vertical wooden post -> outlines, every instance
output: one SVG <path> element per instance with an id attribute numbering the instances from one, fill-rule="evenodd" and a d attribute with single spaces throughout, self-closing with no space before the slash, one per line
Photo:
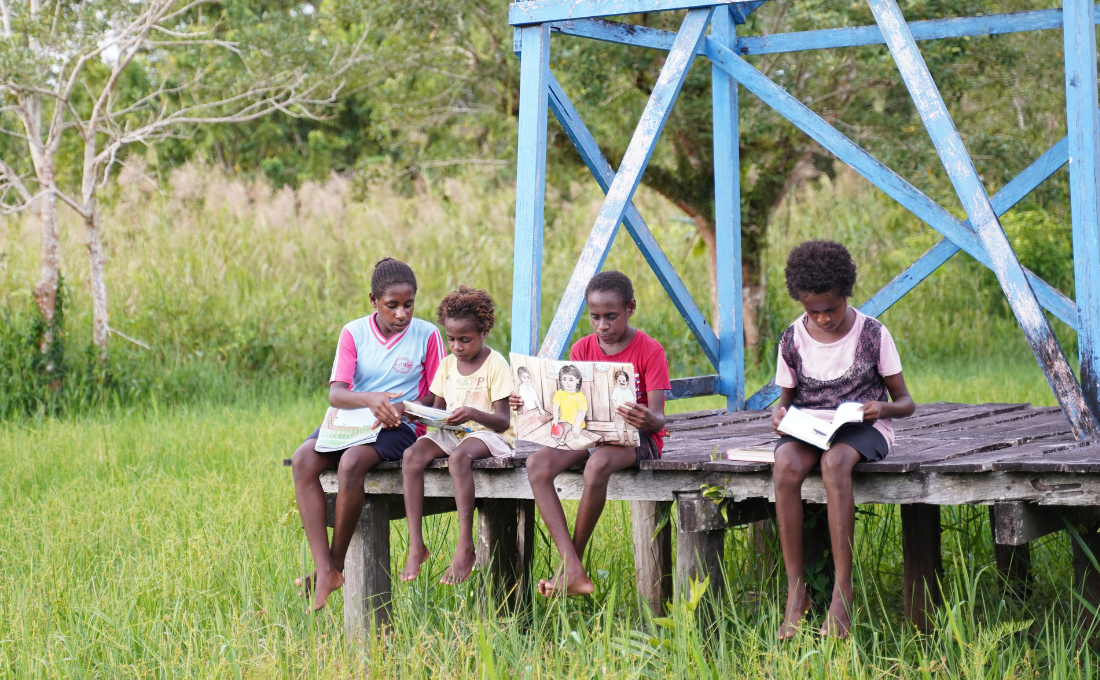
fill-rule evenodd
<path id="1" fill-rule="evenodd" d="M 725 523 L 713 502 L 702 497 L 685 495 L 677 498 L 677 547 L 675 589 L 679 597 L 687 598 L 692 580 L 700 582 L 709 577 L 709 587 L 704 599 L 705 604 L 696 612 L 704 626 L 716 620 L 716 613 L 711 606 L 718 606 L 723 601 L 725 587 L 722 565 L 724 549 Z"/>
<path id="2" fill-rule="evenodd" d="M 1093 561 L 1085 551 L 1077 539 L 1069 535 L 1072 548 L 1073 561 L 1075 580 L 1074 586 L 1086 602 L 1095 609 L 1100 605 L 1100 574 L 1093 565 Z M 1092 557 L 1100 561 L 1100 526 L 1094 523 L 1075 527 L 1086 548 L 1092 553 Z M 1092 624 L 1092 614 L 1084 607 L 1080 607 L 1080 617 L 1083 624 L 1087 626 Z"/>
<path id="3" fill-rule="evenodd" d="M 994 540 L 993 545 L 995 561 L 999 572 L 1005 580 L 1009 590 L 1014 594 L 1022 597 L 1026 596 L 1029 586 L 1031 561 L 1029 544 L 1025 543 L 1021 545 L 1006 545 L 998 543 L 996 539 L 997 513 L 997 505 L 989 505 L 990 525 Z"/>
<path id="4" fill-rule="evenodd" d="M 926 632 L 932 629 L 932 616 L 934 608 L 942 603 L 939 581 L 943 572 L 941 546 L 940 507 L 936 505 L 912 504 L 901 506 L 903 561 L 904 615 L 920 630 Z"/>
<path id="5" fill-rule="evenodd" d="M 1076 301 L 1078 316 L 1078 339 L 1082 390 L 1093 413 L 1100 414 L 1100 382 L 1096 373 L 1100 368 L 1100 113 L 1098 109 L 1097 62 L 1095 7 L 1091 0 L 1063 0 L 1063 27 L 1070 188 Z"/>
<path id="6" fill-rule="evenodd" d="M 531 593 L 531 563 L 534 534 L 535 511 L 533 501 L 522 499 L 481 499 L 478 513 L 477 562 L 479 567 L 488 571 L 489 583 L 495 598 L 499 601 L 504 601 L 510 611 L 517 611 L 527 606 Z"/>
<path id="7" fill-rule="evenodd" d="M 639 609 L 643 614 L 646 606 L 654 616 L 664 616 L 664 603 L 673 597 L 671 541 L 672 530 L 670 522 L 657 532 L 658 519 L 663 506 L 670 506 L 671 502 L 630 501 L 632 520 L 633 545 Z"/>
<path id="8" fill-rule="evenodd" d="M 549 50 L 550 36 L 549 23 L 522 27 L 518 32 L 522 46 L 521 60 L 517 170 L 517 190 L 511 324 L 511 352 L 532 356 L 539 345 L 544 212 L 547 120 L 548 112 L 547 96 L 549 72 Z"/>
<path id="9" fill-rule="evenodd" d="M 745 398 L 744 377 L 744 348 L 741 251 L 741 227 L 738 100 L 737 83 L 726 71 L 712 64 L 712 103 L 715 191 L 716 266 L 717 288 L 720 392 L 727 397 L 727 411 L 743 410 Z M 736 45 L 736 27 L 729 7 L 716 7 L 712 17 L 711 39 L 732 48 Z"/>
<path id="10" fill-rule="evenodd" d="M 370 631 L 372 615 L 376 626 L 387 624 L 391 621 L 391 590 L 390 522 L 394 497 L 368 494 L 360 517 L 351 540 L 345 563 L 344 608 L 346 634 L 350 638 L 363 636 Z"/>

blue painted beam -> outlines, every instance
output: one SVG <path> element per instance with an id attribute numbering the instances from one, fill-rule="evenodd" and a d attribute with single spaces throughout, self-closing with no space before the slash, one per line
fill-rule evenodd
<path id="1" fill-rule="evenodd" d="M 716 336 L 670 261 L 663 251 L 632 201 L 625 214 L 623 223 L 712 364 L 717 370 L 719 363 L 719 344 Z M 602 190 L 607 192 L 615 177 L 615 173 L 565 92 L 551 72 L 549 86 L 549 105 Z M 578 319 L 584 304 L 573 299 L 572 303 L 575 309 L 559 304 L 558 313 L 565 318 Z M 564 356 L 565 342 L 559 348 L 545 348 L 546 355 Z M 566 338 L 573 336 L 571 328 Z"/>
<path id="2" fill-rule="evenodd" d="M 711 13 L 710 9 L 690 10 L 685 18 L 672 49 L 669 53 L 616 174 L 609 188 L 601 209 L 564 292 L 555 317 L 544 339 L 540 356 L 557 358 L 572 334 L 584 303 L 584 290 L 589 280 L 602 266 L 614 237 L 631 201 L 692 63 L 695 50 L 705 36 Z M 522 40 L 526 46 L 526 33 Z"/>
<path id="3" fill-rule="evenodd" d="M 925 40 L 990 35 L 1062 28 L 1062 9 L 1049 9 L 985 16 L 942 19 L 913 22 L 909 24 L 916 40 Z M 880 29 L 875 25 L 766 35 L 738 37 L 736 52 L 743 56 L 859 46 L 884 43 Z M 552 30 L 562 34 L 627 45 L 667 51 L 675 38 L 675 33 L 638 25 L 599 19 L 581 19 L 556 22 L 551 25 Z M 701 46 L 696 54 L 705 56 L 705 46 Z"/>
<path id="4" fill-rule="evenodd" d="M 994 271 L 1061 408 L 1078 440 L 1096 440 L 1100 435 L 1100 424 L 1092 414 L 1081 389 L 1001 225 L 984 187 L 900 10 L 895 0 L 868 0 L 895 62 L 959 198 L 990 259 Z M 1087 106 L 1096 108 L 1094 98 Z"/>
<path id="5" fill-rule="evenodd" d="M 526 48 L 521 59 L 517 169 L 517 190 L 511 323 L 511 352 L 530 356 L 538 345 L 540 330 L 540 319 L 546 156 L 547 102 L 550 33 L 548 25 L 522 28 L 521 39 Z"/>
<path id="6" fill-rule="evenodd" d="M 909 292 L 922 280 L 960 250 L 950 239 L 944 239 L 911 265 L 861 306 L 860 310 L 869 316 L 878 317 Z M 991 200 L 997 215 L 1003 215 L 1066 163 L 1067 159 L 1067 140 L 1063 138 L 1001 189 Z M 747 400 L 746 408 L 752 410 L 765 408 L 778 398 L 780 391 L 772 379 Z M 969 228 L 969 220 L 963 224 Z"/>
<path id="7" fill-rule="evenodd" d="M 735 24 L 740 25 L 744 24 L 747 20 L 749 15 L 767 2 L 769 0 L 750 0 L 752 1 L 731 5 L 728 8 Z"/>
<path id="8" fill-rule="evenodd" d="M 707 43 L 708 58 L 731 74 L 738 82 L 832 153 L 923 221 L 952 241 L 983 265 L 991 268 L 991 262 L 977 234 L 954 216 L 830 125 L 807 107 L 726 47 L 708 38 Z M 1026 272 L 1027 278 L 1043 306 L 1066 324 L 1075 327 L 1077 323 L 1076 308 L 1071 300 L 1031 272 Z M 1056 162 L 1054 155 L 1043 162 Z"/>
<path id="9" fill-rule="evenodd" d="M 712 65 L 712 106 L 715 191 L 716 272 L 720 357 L 720 393 L 727 396 L 727 411 L 738 411 L 744 408 L 745 387 L 744 374 L 744 334 L 742 314 L 741 219 L 738 102 L 737 82 L 723 70 Z M 726 8 L 716 8 L 711 20 L 711 39 L 728 46 L 737 43 L 734 19 Z"/>
<path id="10" fill-rule="evenodd" d="M 1100 319 L 1100 112 L 1098 108 L 1096 25 L 1097 10 L 1091 2 L 1080 0 L 1064 0 L 1064 45 L 1067 122 L 1070 163 L 1069 169 L 1076 299 L 1078 314 L 1078 336 L 1081 382 L 1085 397 L 1094 414 L 1100 414 Z"/>
<path id="11" fill-rule="evenodd" d="M 750 0 L 528 0 L 520 2 L 512 2 L 509 7 L 509 24 L 515 26 L 576 19 L 624 15 L 687 9 L 694 10 L 740 3 L 746 3 Z"/>
<path id="12" fill-rule="evenodd" d="M 665 391 L 665 397 L 666 401 L 702 396 L 709 396 L 719 393 L 719 375 L 707 375 L 694 377 L 673 379 L 670 381 L 671 389 Z"/>

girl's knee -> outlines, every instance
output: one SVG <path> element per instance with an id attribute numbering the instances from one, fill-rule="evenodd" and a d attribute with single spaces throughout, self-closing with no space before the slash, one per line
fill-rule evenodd
<path id="1" fill-rule="evenodd" d="M 373 452 L 373 447 L 352 447 L 342 455 L 338 464 L 338 475 L 357 474 L 363 474 L 371 468 L 377 462 L 378 458 L 377 454 Z"/>
<path id="2" fill-rule="evenodd" d="M 448 458 L 448 467 L 452 474 L 459 472 L 466 472 L 471 469 L 474 458 L 469 452 L 465 451 L 460 448 L 454 451 Z"/>
<path id="3" fill-rule="evenodd" d="M 822 477 L 832 479 L 850 477 L 853 469 L 860 459 L 860 454 L 851 447 L 846 445 L 842 445 L 831 448 L 822 455 L 821 463 Z"/>
<path id="4" fill-rule="evenodd" d="M 319 467 L 321 463 L 319 457 L 314 448 L 314 440 L 308 440 L 297 449 L 293 454 L 291 460 L 292 476 L 296 479 L 301 479 L 305 477 L 315 476 L 320 473 Z"/>
<path id="5" fill-rule="evenodd" d="M 528 477 L 530 482 L 536 484 L 552 483 L 554 477 L 550 458 L 537 452 L 528 459 L 526 466 Z"/>

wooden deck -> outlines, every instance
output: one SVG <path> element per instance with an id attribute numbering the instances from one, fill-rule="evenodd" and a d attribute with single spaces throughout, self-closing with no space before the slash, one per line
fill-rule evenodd
<path id="1" fill-rule="evenodd" d="M 1001 567 L 1020 576 L 1021 563 L 1027 564 L 1027 542 L 1065 527 L 1067 521 L 1094 526 L 1100 501 L 1100 446 L 1078 445 L 1064 416 L 1058 408 L 1033 408 L 1026 404 L 965 404 L 937 403 L 919 405 L 914 416 L 895 422 L 896 442 L 886 460 L 856 466 L 853 487 L 856 503 L 901 504 L 907 616 L 922 629 L 929 626 L 928 610 L 940 601 L 935 579 L 941 571 L 939 505 L 989 504 Z M 706 411 L 669 416 L 664 458 L 612 475 L 608 499 L 631 501 L 640 599 L 656 610 L 688 579 L 709 574 L 715 589 L 723 588 L 719 571 L 725 528 L 768 518 L 774 514 L 770 464 L 726 461 L 725 448 L 774 442 L 769 411 L 736 412 Z M 479 500 L 479 560 L 513 606 L 522 606 L 530 595 L 530 564 L 534 525 L 534 507 L 524 465 L 533 448 L 520 441 L 516 457 L 475 462 L 475 483 Z M 364 628 L 370 611 L 387 620 L 390 597 L 389 521 L 403 518 L 400 463 L 383 463 L 366 475 L 367 502 L 348 557 L 345 614 L 349 633 Z M 445 459 L 439 459 L 425 472 L 426 514 L 453 510 L 453 490 Z M 676 575 L 672 575 L 671 532 L 666 529 L 653 540 L 659 505 L 677 500 Z M 578 499 L 583 489 L 583 470 L 576 467 L 556 479 L 561 498 Z M 1088 559 L 1074 541 L 1075 563 L 1090 599 L 1100 591 L 1100 577 L 1088 568 Z M 802 493 L 807 504 L 826 502 L 820 474 L 806 480 Z M 725 517 L 716 504 L 700 495 L 701 485 L 721 487 L 727 500 Z M 335 470 L 322 474 L 322 485 L 329 495 L 338 491 Z M 1100 535 L 1092 530 L 1081 535 L 1100 556 Z"/>

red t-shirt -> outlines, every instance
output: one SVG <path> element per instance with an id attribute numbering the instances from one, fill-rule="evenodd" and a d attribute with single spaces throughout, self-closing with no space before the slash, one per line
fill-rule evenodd
<path id="1" fill-rule="evenodd" d="M 635 380 L 636 402 L 648 407 L 648 391 L 665 390 L 671 389 L 667 359 L 662 345 L 639 329 L 625 349 L 614 355 L 605 354 L 599 344 L 598 337 L 594 334 L 584 337 L 574 344 L 570 351 L 570 359 L 576 361 L 590 361 L 628 363 L 633 365 L 635 372 Z M 662 451 L 665 432 L 662 428 L 662 432 L 650 433 L 655 441 L 658 453 Z"/>

